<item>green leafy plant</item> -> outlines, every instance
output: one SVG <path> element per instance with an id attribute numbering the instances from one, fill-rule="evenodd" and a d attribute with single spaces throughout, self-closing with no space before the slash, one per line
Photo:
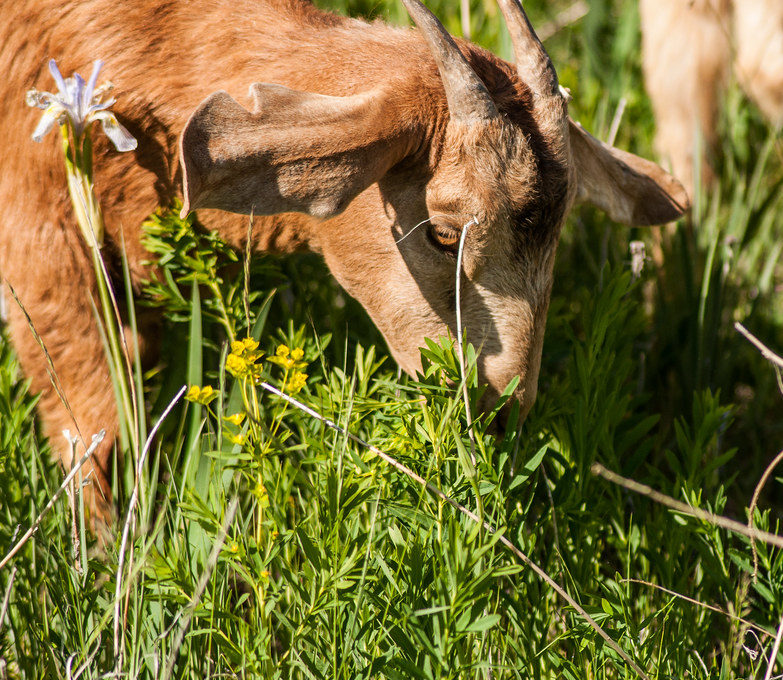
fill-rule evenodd
<path id="1" fill-rule="evenodd" d="M 695 511 L 726 514 L 744 522 L 752 490 L 779 444 L 780 398 L 773 370 L 732 328 L 740 318 L 774 346 L 782 346 L 777 287 L 781 166 L 777 140 L 733 93 L 725 114 L 720 190 L 700 197 L 692 217 L 662 241 L 664 268 L 644 259 L 631 273 L 628 239 L 652 241 L 647 232 L 622 233 L 595 212 L 579 209 L 562 236 L 545 343 L 538 400 L 523 425 L 516 405 L 505 401 L 467 426 L 459 355 L 451 338 L 432 338 L 422 347 L 422 371 L 414 378 L 398 375 L 367 317 L 335 286 L 316 257 L 287 260 L 235 252 L 192 219 L 180 220 L 176 207 L 159 211 L 147 221 L 147 246 L 156 268 L 143 300 L 166 316 L 162 363 L 146 375 L 134 369 L 132 383 L 149 401 L 153 427 L 184 383 L 189 398 L 164 420 L 143 467 L 130 455 L 116 477 L 121 526 L 104 551 L 75 556 L 69 504 L 57 501 L 36 534 L 0 573 L 0 605 L 9 596 L 0 623 L 0 677 L 60 677 L 457 678 L 631 678 L 643 674 L 651 678 L 761 678 L 778 673 L 783 659 L 772 647 L 781 616 L 781 549 L 758 538 L 750 537 L 725 530 Z M 564 82 L 576 95 L 571 111 L 599 135 L 608 135 L 622 97 L 627 103 L 617 143 L 648 150 L 653 123 L 641 90 L 635 8 L 612 0 L 599 0 L 582 20 L 554 32 L 547 44 Z M 20 380 L 9 346 L 0 346 L 0 559 L 35 520 L 63 480 L 30 418 L 36 401 Z M 492 2 L 469 2 L 472 37 L 503 54 L 507 39 Z M 773 474 L 750 516 L 758 530 L 778 532 L 779 483 Z M 594 476 L 595 463 L 685 504 L 672 510 L 656 496 Z M 465 344 L 465 387 L 473 413 L 483 390 L 476 380 L 474 348 Z M 344 11 L 371 11 L 405 20 L 396 2 L 343 4 Z M 558 15 L 569 3 L 529 3 L 536 27 Z M 500 538 L 522 552 L 577 605 L 570 603 Z M 455 8 L 435 6 L 453 32 L 463 24 Z M 507 427 L 500 437 L 494 433 L 501 410 Z M 589 623 L 587 613 L 614 645 Z"/>

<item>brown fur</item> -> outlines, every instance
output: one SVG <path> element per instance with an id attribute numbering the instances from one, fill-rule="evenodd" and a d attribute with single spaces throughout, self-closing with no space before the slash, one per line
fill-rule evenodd
<path id="1" fill-rule="evenodd" d="M 693 188 L 694 157 L 699 142 L 703 180 L 708 183 L 714 176 L 708 160 L 710 150 L 717 142 L 716 122 L 720 98 L 731 70 L 747 94 L 774 125 L 783 125 L 783 2 L 779 0 L 640 0 L 643 47 L 643 65 L 647 89 L 652 101 L 658 128 L 656 143 L 659 151 L 686 186 Z"/>
<path id="2" fill-rule="evenodd" d="M 606 147 L 572 125 L 569 139 L 556 140 L 568 157 L 550 152 L 552 142 L 539 133 L 527 88 L 513 66 L 472 45 L 461 42 L 461 48 L 503 115 L 487 123 L 471 125 L 451 121 L 439 72 L 419 32 L 323 14 L 301 0 L 139 0 L 120 4 L 103 0 L 1 0 L 0 12 L 11 19 L 0 28 L 0 95 L 6 111 L 0 130 L 6 161 L 0 184 L 0 275 L 14 287 L 48 349 L 79 430 L 86 438 L 100 428 L 108 429 L 107 443 L 96 458 L 95 475 L 107 493 L 107 461 L 117 425 L 109 376 L 89 300 L 96 295 L 89 255 L 71 215 L 56 134 L 35 145 L 28 136 L 36 124 L 36 113 L 22 105 L 27 88 L 52 89 L 46 61 L 55 56 L 63 73 L 88 73 L 94 58 L 106 60 L 104 77 L 116 83 L 116 113 L 140 142 L 135 154 L 118 154 L 99 142 L 96 185 L 104 208 L 109 256 L 123 232 L 135 286 L 146 275 L 139 226 L 145 216 L 179 192 L 178 139 L 184 128 L 181 154 L 187 168 L 186 202 L 256 214 L 254 249 L 288 251 L 306 248 L 321 252 L 337 280 L 362 303 L 385 336 L 397 361 L 409 373 L 418 368 L 421 341 L 456 330 L 453 305 L 454 259 L 433 247 L 425 228 L 409 231 L 429 215 L 446 215 L 458 228 L 475 215 L 480 223 L 468 235 L 464 260 L 463 317 L 469 339 L 483 348 L 480 373 L 496 395 L 516 374 L 522 377 L 518 393 L 526 413 L 534 399 L 558 233 L 574 198 L 595 203 L 617 218 L 640 224 L 675 219 L 688 204 L 681 187 L 656 165 Z M 24 368 L 43 397 L 41 406 L 48 432 L 57 439 L 62 428 L 75 429 L 72 419 L 51 388 L 40 351 L 19 309 L 10 307 L 10 331 Z M 233 245 L 242 247 L 248 218 L 204 208 L 198 218 Z M 108 508 L 95 500 L 99 514 Z"/>

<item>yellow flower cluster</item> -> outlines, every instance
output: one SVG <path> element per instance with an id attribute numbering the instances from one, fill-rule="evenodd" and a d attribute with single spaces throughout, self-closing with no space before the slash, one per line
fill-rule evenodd
<path id="1" fill-rule="evenodd" d="M 246 436 L 241 432 L 237 434 L 232 432 L 228 429 L 224 428 L 224 435 L 231 443 L 242 446 L 246 441 Z M 223 420 L 237 427 L 241 426 L 246 416 L 245 412 L 239 412 L 227 416 L 223 416 Z"/>
<path id="2" fill-rule="evenodd" d="M 209 385 L 202 387 L 193 384 L 189 389 L 185 396 L 187 400 L 198 404 L 207 405 L 218 396 L 218 393 Z"/>
<path id="3" fill-rule="evenodd" d="M 292 394 L 299 392 L 306 384 L 307 374 L 299 370 L 307 367 L 307 362 L 303 361 L 304 352 L 302 348 L 298 348 L 290 349 L 286 344 L 281 344 L 277 348 L 274 356 L 268 357 L 268 361 L 277 365 L 285 370 L 284 382 L 282 389 Z"/>
<path id="4" fill-rule="evenodd" d="M 297 370 L 293 372 L 287 381 L 283 389 L 291 394 L 299 392 L 306 384 L 307 374 Z"/>
<path id="5" fill-rule="evenodd" d="M 262 356 L 262 352 L 256 351 L 258 347 L 258 342 L 251 337 L 247 337 L 240 341 L 233 341 L 231 344 L 231 351 L 226 360 L 226 370 L 235 377 L 251 377 L 256 378 L 260 377 L 261 367 L 258 362 Z"/>
<path id="6" fill-rule="evenodd" d="M 290 350 L 288 346 L 282 344 L 277 347 L 275 356 L 268 357 L 268 361 L 276 364 L 286 370 L 296 369 L 300 369 L 307 366 L 307 362 L 302 361 L 304 353 L 301 348 L 297 348 Z"/>
<path id="7" fill-rule="evenodd" d="M 227 432 L 226 431 L 225 435 L 228 440 L 232 443 L 240 446 L 244 444 L 246 440 L 245 435 L 241 434 L 235 434 Z"/>
<path id="8" fill-rule="evenodd" d="M 233 425 L 240 426 L 243 422 L 245 417 L 245 413 L 240 412 L 227 416 L 223 416 L 224 420 L 233 424 Z"/>

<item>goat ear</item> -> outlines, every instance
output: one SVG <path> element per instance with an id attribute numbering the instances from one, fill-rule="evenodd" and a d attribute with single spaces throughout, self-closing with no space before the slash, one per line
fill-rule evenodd
<path id="1" fill-rule="evenodd" d="M 655 163 L 602 143 L 584 130 L 578 123 L 570 121 L 570 135 L 572 156 L 575 164 L 577 178 L 577 194 L 576 201 L 589 203 L 603 210 L 615 221 L 634 226 L 642 226 L 665 223 L 678 218 L 690 207 L 688 196 L 681 183 Z"/>
<path id="2" fill-rule="evenodd" d="M 275 84 L 256 84 L 251 87 L 254 110 L 249 112 L 224 91 L 217 92 L 208 97 L 190 117 L 180 138 L 180 159 L 183 170 L 184 214 L 198 208 L 214 208 L 245 214 L 267 215 L 285 212 L 303 212 L 323 219 L 338 214 L 362 191 L 380 179 L 404 154 L 402 135 L 389 123 L 392 117 L 389 104 L 373 92 L 342 98 L 295 91 Z"/>

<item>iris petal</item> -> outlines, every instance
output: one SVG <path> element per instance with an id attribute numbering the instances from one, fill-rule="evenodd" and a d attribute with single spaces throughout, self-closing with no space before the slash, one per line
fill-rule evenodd
<path id="1" fill-rule="evenodd" d="M 42 115 L 36 128 L 32 135 L 32 139 L 37 142 L 41 142 L 43 138 L 54 126 L 58 119 L 63 114 L 63 108 L 58 105 L 49 106 Z"/>
<path id="2" fill-rule="evenodd" d="M 98 111 L 102 111 L 111 107 L 116 102 L 116 98 L 111 98 L 103 102 L 93 102 L 89 107 L 87 111 L 87 117 L 90 117 L 94 113 Z"/>
<path id="3" fill-rule="evenodd" d="M 69 112 L 76 129 L 77 136 L 81 135 L 85 121 L 85 109 L 84 104 L 85 82 L 79 73 L 74 73 L 71 79 L 73 82 L 73 88 L 71 94 L 71 104 Z"/>
<path id="4" fill-rule="evenodd" d="M 48 92 L 31 89 L 26 94 L 25 100 L 28 106 L 35 107 L 46 110 L 56 99 L 55 95 Z"/>
<path id="5" fill-rule="evenodd" d="M 85 92 L 85 109 L 92 100 L 96 85 L 98 76 L 103 64 L 103 60 L 96 60 L 94 63 L 93 70 Z"/>
<path id="6" fill-rule="evenodd" d="M 50 59 L 49 64 L 49 69 L 54 79 L 61 94 L 65 95 L 68 90 L 65 81 L 58 68 L 54 59 Z"/>
<path id="7" fill-rule="evenodd" d="M 93 115 L 93 119 L 101 121 L 104 133 L 108 136 L 118 150 L 122 152 L 134 150 L 137 146 L 137 140 L 129 133 L 125 127 L 120 124 L 112 113 L 107 111 L 99 111 Z"/>

